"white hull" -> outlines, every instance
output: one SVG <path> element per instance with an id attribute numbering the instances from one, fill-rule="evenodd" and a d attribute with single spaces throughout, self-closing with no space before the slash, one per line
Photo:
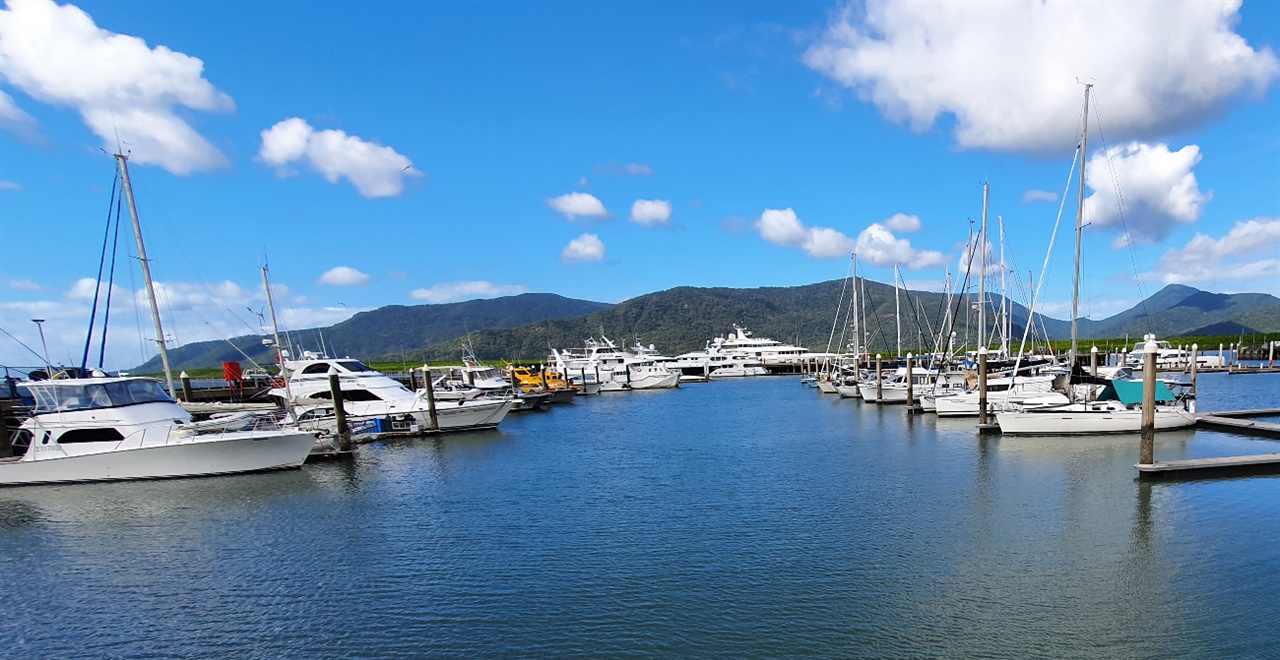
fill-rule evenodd
<path id="1" fill-rule="evenodd" d="M 1018 392 L 1006 394 L 1005 392 L 989 392 L 987 396 L 988 412 L 993 413 L 1012 407 L 1022 410 L 1044 407 L 1059 406 L 1069 403 L 1065 395 L 1054 392 Z M 980 411 L 978 394 L 974 391 L 950 396 L 938 397 L 934 400 L 937 414 L 941 417 L 978 416 Z"/>
<path id="2" fill-rule="evenodd" d="M 0 462 L 0 484 L 5 486 L 56 483 L 210 476 L 301 467 L 316 441 L 312 433 L 246 432 L 205 438 L 198 436 L 189 440 L 176 440 L 166 444 L 40 459 Z"/>
<path id="3" fill-rule="evenodd" d="M 1141 431 L 1142 412 L 1140 408 L 1126 409 L 1108 409 L 1104 406 L 1095 407 L 1091 404 L 1065 406 L 1060 409 L 1047 408 L 1037 411 L 997 413 L 997 418 L 1002 434 L 1034 434 L 1047 435 L 1074 434 L 1136 433 Z M 1189 427 L 1195 424 L 1195 416 L 1179 407 L 1158 407 L 1155 414 L 1155 430 L 1165 430 Z"/>
<path id="4" fill-rule="evenodd" d="M 855 385 L 841 385 L 836 387 L 837 392 L 841 398 L 860 398 L 859 386 Z"/>

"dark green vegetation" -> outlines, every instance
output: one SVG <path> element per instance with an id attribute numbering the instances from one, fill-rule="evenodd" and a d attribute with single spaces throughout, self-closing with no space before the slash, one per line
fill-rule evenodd
<path id="1" fill-rule="evenodd" d="M 509 297 L 444 304 L 409 306 L 389 306 L 358 314 L 343 322 L 321 329 L 290 330 L 289 335 L 295 345 L 300 344 L 310 350 L 320 350 L 321 334 L 329 353 L 344 356 L 363 357 L 395 354 L 388 361 L 399 362 L 399 351 L 430 346 L 465 334 L 468 329 L 512 327 L 542 320 L 578 316 L 608 307 L 605 303 L 565 298 L 556 294 L 528 293 Z M 248 335 L 230 339 L 235 348 L 223 340 L 196 342 L 169 351 L 173 371 L 220 367 L 223 361 L 241 362 L 247 368 L 249 361 L 240 351 L 261 365 L 274 364 L 273 351 L 262 344 L 265 335 Z M 141 373 L 153 373 L 161 370 L 158 355 L 132 371 Z"/>
<path id="2" fill-rule="evenodd" d="M 578 347 L 587 337 L 607 335 L 620 345 L 631 345 L 637 339 L 670 355 L 702 348 L 710 338 L 728 333 L 736 322 L 759 336 L 803 345 L 818 352 L 827 348 L 837 304 L 843 293 L 846 309 L 850 293 L 846 279 L 800 286 L 747 289 L 681 287 L 648 294 L 614 305 L 567 299 L 549 294 L 533 294 L 444 305 L 394 306 L 363 313 L 322 331 L 331 353 L 391 364 L 459 361 L 465 337 L 480 358 L 544 359 L 550 348 Z M 1280 332 L 1280 299 L 1267 294 L 1216 294 L 1181 285 L 1169 285 L 1129 310 L 1101 320 L 1081 319 L 1078 328 L 1085 347 L 1129 344 L 1150 331 L 1177 344 L 1199 341 L 1205 350 L 1258 333 Z M 912 291 L 900 293 L 903 350 L 926 351 L 946 320 L 943 294 Z M 864 329 L 871 351 L 892 354 L 896 351 L 894 288 L 869 280 L 865 282 L 866 322 Z M 246 362 L 224 342 L 198 342 L 172 352 L 175 369 L 216 366 L 223 360 Z M 976 345 L 977 314 L 968 300 L 956 299 L 951 304 L 958 346 Z M 1071 323 L 1037 315 L 1035 338 L 1068 339 Z M 259 336 L 232 340 L 261 363 L 270 360 Z M 1015 303 L 1012 314 L 1015 347 L 1023 333 L 1028 311 Z M 290 333 L 311 348 L 319 348 L 319 332 L 306 330 Z M 153 360 L 137 371 L 158 371 Z M 837 348 L 843 317 L 838 322 L 833 350 Z M 995 313 L 988 313 L 988 336 L 995 322 Z M 1111 344 L 1094 340 L 1113 337 Z"/>

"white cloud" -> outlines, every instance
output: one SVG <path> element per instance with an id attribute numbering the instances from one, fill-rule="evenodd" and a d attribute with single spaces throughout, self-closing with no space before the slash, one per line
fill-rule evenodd
<path id="1" fill-rule="evenodd" d="M 1114 139 L 1150 139 L 1192 127 L 1221 112 L 1230 98 L 1242 92 L 1263 93 L 1280 70 L 1280 63 L 1269 46 L 1256 51 L 1232 29 L 1240 20 L 1238 0 L 1165 3 L 984 2 L 978 12 L 969 3 L 870 2 L 844 5 L 824 33 L 804 54 L 804 63 L 875 105 L 885 117 L 923 133 L 943 115 L 954 115 L 956 141 L 960 147 L 1012 152 L 1041 152 L 1068 149 L 1076 142 L 1082 94 L 1077 77 L 1096 80 L 1100 109 L 1105 112 L 1107 133 Z"/>
<path id="2" fill-rule="evenodd" d="M 0 129 L 6 130 L 16 135 L 25 137 L 39 130 L 38 122 L 19 107 L 10 95 L 0 89 Z"/>
<path id="3" fill-rule="evenodd" d="M 652 175 L 654 172 L 651 166 L 641 163 L 633 163 L 621 164 L 611 158 L 610 162 L 597 164 L 593 168 L 596 174 L 615 176 L 621 175 L 638 176 Z"/>
<path id="4" fill-rule="evenodd" d="M 561 214 L 571 221 L 578 217 L 589 218 L 609 218 L 610 214 L 600 200 L 591 194 L 580 192 L 571 192 L 558 197 L 546 199 L 546 205 Z"/>
<path id="5" fill-rule="evenodd" d="M 957 275 L 962 278 L 968 272 L 972 281 L 976 282 L 980 268 L 976 265 L 981 263 L 984 256 L 976 250 L 977 233 L 965 242 L 958 263 Z M 996 277 L 1000 275 L 1000 266 L 998 254 L 990 240 L 986 240 L 983 249 L 985 253 L 985 272 L 988 277 Z M 993 226 L 988 226 L 988 236 L 998 229 Z M 970 261 L 971 255 L 975 266 L 970 273 Z"/>
<path id="6" fill-rule="evenodd" d="M 27 279 L 20 279 L 0 278 L 0 283 L 9 288 L 17 290 L 34 292 L 43 290 L 43 287 L 34 281 Z"/>
<path id="7" fill-rule="evenodd" d="M 911 269 L 919 269 L 942 265 L 947 258 L 939 251 L 921 250 L 913 248 L 907 239 L 896 237 L 886 226 L 879 223 L 873 223 L 861 232 L 856 239 L 853 251 L 857 253 L 859 260 L 883 267 L 898 265 Z"/>
<path id="8" fill-rule="evenodd" d="M 1161 240 L 1179 224 L 1193 223 L 1200 218 L 1203 206 L 1212 196 L 1211 192 L 1201 193 L 1192 169 L 1202 158 L 1197 145 L 1189 145 L 1173 153 L 1163 144 L 1153 145 L 1130 143 L 1096 153 L 1090 158 L 1085 184 L 1095 191 L 1085 199 L 1085 221 L 1096 227 L 1122 230 L 1125 226 L 1133 243 L 1149 243 Z M 1113 192 L 1117 186 L 1123 199 L 1124 221 L 1121 225 L 1120 205 Z M 1123 247 L 1127 242 L 1123 235 L 1113 242 L 1113 247 Z"/>
<path id="9" fill-rule="evenodd" d="M 921 228 L 922 224 L 918 216 L 898 213 L 885 221 L 885 226 L 894 231 L 903 232 L 912 232 L 917 231 Z"/>
<path id="10" fill-rule="evenodd" d="M 437 304 L 454 302 L 480 298 L 492 298 L 523 293 L 528 289 L 521 285 L 508 285 L 496 284 L 486 281 L 456 281 L 436 284 L 428 288 L 416 289 L 408 293 L 411 299 Z"/>
<path id="11" fill-rule="evenodd" d="M 596 234 L 584 233 L 570 242 L 563 250 L 561 256 L 562 261 L 566 263 L 598 262 L 604 259 L 606 247 Z"/>
<path id="12" fill-rule="evenodd" d="M 1058 196 L 1056 192 L 1033 189 L 1031 189 L 1023 192 L 1021 199 L 1023 203 L 1028 203 L 1040 201 L 1050 202 L 1054 202 L 1058 201 Z"/>
<path id="13" fill-rule="evenodd" d="M 203 78 L 204 62 L 160 45 L 152 49 L 140 38 L 101 30 L 85 12 L 72 5 L 58 5 L 49 0 L 12 1 L 0 13 L 0 76 L 35 100 L 52 105 L 74 108 L 93 132 L 103 140 L 103 148 L 114 154 L 118 139 L 128 147 L 133 163 L 158 165 L 182 177 L 196 171 L 228 167 L 228 159 L 178 114 L 185 109 L 208 112 L 230 112 L 236 108 L 232 99 Z"/>
<path id="14" fill-rule="evenodd" d="M 21 185 L 15 182 L 6 180 L 0 180 L 0 190 L 7 191 L 20 191 L 23 189 Z"/>
<path id="15" fill-rule="evenodd" d="M 413 168 L 410 160 L 390 147 L 333 129 L 316 130 L 301 118 L 293 117 L 279 122 L 261 133 L 262 142 L 258 156 L 261 161 L 274 167 L 280 177 L 295 174 L 290 165 L 300 161 L 318 172 L 330 183 L 336 183 L 344 177 L 366 198 L 393 197 L 403 193 L 408 177 L 422 177 L 423 173 Z"/>
<path id="16" fill-rule="evenodd" d="M 353 287 L 358 287 L 367 285 L 371 280 L 370 276 L 353 268 L 343 266 L 339 266 L 331 269 L 322 274 L 317 280 L 317 284 L 330 286 Z"/>
<path id="17" fill-rule="evenodd" d="M 834 229 L 822 227 L 809 227 L 802 222 L 791 208 L 780 210 L 767 208 L 758 220 L 754 223 L 762 238 L 776 245 L 803 249 L 811 258 L 828 259 L 848 257 L 854 250 L 854 241 L 844 234 Z"/>
<path id="18" fill-rule="evenodd" d="M 631 222 L 648 227 L 668 224 L 673 210 L 671 202 L 667 200 L 636 200 L 633 204 L 630 218 Z"/>
<path id="19" fill-rule="evenodd" d="M 627 174 L 636 175 L 649 175 L 653 174 L 652 168 L 646 164 L 631 163 L 624 166 L 624 170 Z"/>
<path id="20" fill-rule="evenodd" d="M 578 187 L 584 187 L 584 188 L 588 186 L 588 178 L 584 176 L 579 179 L 578 183 Z"/>
<path id="21" fill-rule="evenodd" d="M 1248 282 L 1269 281 L 1271 290 L 1280 289 L 1280 218 L 1259 218 L 1236 223 L 1226 236 L 1216 240 L 1204 234 L 1197 233 L 1184 248 L 1168 250 L 1160 259 L 1153 276 L 1166 283 L 1194 284 L 1199 283 Z"/>

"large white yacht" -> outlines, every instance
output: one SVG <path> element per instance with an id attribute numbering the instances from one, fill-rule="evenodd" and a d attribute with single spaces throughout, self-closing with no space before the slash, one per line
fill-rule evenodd
<path id="1" fill-rule="evenodd" d="M 680 373 L 671 371 L 650 357 L 641 357 L 618 349 L 612 341 L 602 336 L 601 341 L 586 339 L 582 351 L 561 351 L 553 349 L 551 360 L 556 369 L 572 378 L 579 376 L 599 375 L 600 392 L 672 388 L 678 385 Z"/>
<path id="2" fill-rule="evenodd" d="M 732 333 L 724 337 L 717 337 L 712 340 L 712 346 L 719 351 L 739 354 L 755 358 L 765 367 L 788 365 L 794 364 L 810 355 L 808 349 L 766 338 L 753 337 L 751 332 L 735 324 Z"/>
<path id="3" fill-rule="evenodd" d="M 1003 434 L 1066 435 L 1136 432 L 1141 430 L 1142 408 L 1142 380 L 1112 380 L 1094 401 L 1054 406 L 1044 406 L 1018 411 L 997 412 L 997 419 Z M 1154 413 L 1155 431 L 1189 427 L 1196 423 L 1193 401 L 1186 405 L 1181 404 L 1163 382 L 1156 382 L 1156 404 Z"/>
<path id="4" fill-rule="evenodd" d="M 333 404 L 329 383 L 330 372 L 338 375 L 347 414 L 354 419 L 390 418 L 424 430 L 430 428 L 429 406 L 425 390 L 411 391 L 399 382 L 353 359 L 333 359 L 305 352 L 302 360 L 285 360 L 285 371 L 288 375 L 287 389 L 280 381 L 270 391 L 270 395 L 292 404 L 300 416 L 313 416 L 331 411 Z M 440 431 L 466 430 L 495 427 L 502 421 L 515 403 L 513 399 L 474 398 L 454 401 L 440 401 L 435 408 Z"/>
<path id="5" fill-rule="evenodd" d="M 194 423 L 190 415 L 163 391 L 158 381 L 137 377 L 48 380 L 19 384 L 18 391 L 35 404 L 32 415 L 22 423 L 13 438 L 14 448 L 26 451 L 20 456 L 0 459 L 0 485 L 15 485 L 207 476 L 301 467 L 316 441 L 314 433 L 263 427 L 253 430 L 240 430 L 253 425 L 254 414 Z"/>

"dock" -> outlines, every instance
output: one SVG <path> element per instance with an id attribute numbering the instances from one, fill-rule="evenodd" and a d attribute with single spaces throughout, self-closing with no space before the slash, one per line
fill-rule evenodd
<path id="1" fill-rule="evenodd" d="M 1167 461 L 1150 464 L 1136 464 L 1140 478 L 1183 477 L 1197 477 L 1211 474 L 1219 476 L 1231 476 L 1245 474 L 1280 472 L 1280 453 Z"/>

